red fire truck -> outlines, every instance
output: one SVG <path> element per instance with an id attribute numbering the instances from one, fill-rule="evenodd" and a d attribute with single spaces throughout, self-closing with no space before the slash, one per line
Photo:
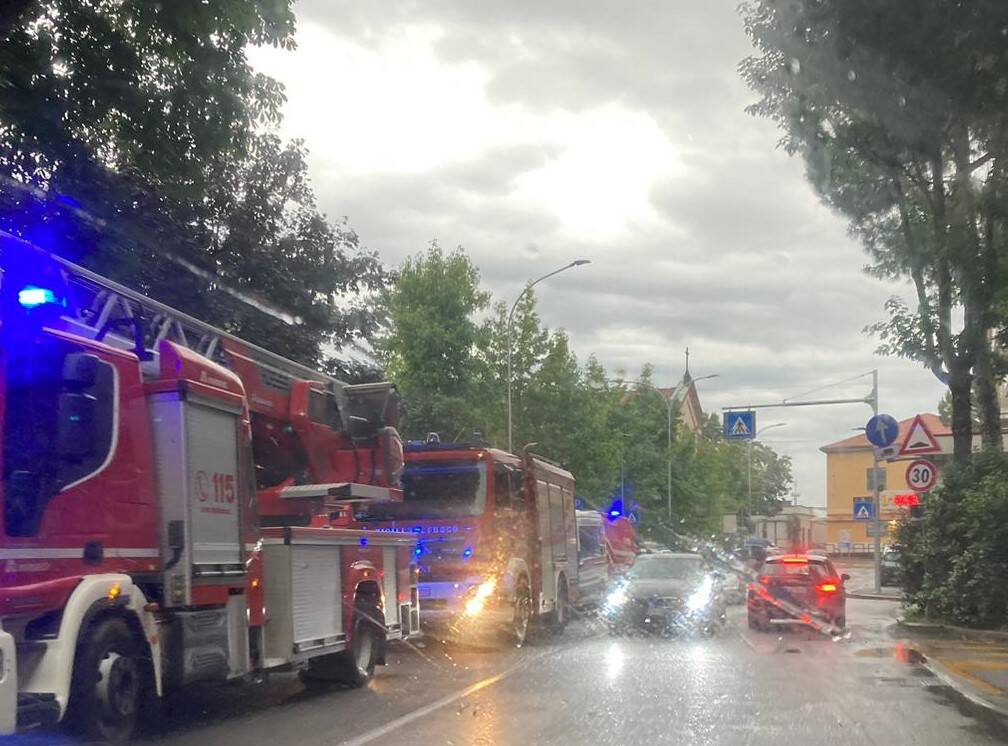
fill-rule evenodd
<path id="1" fill-rule="evenodd" d="M 120 742 L 131 737 L 143 709 L 166 691 L 198 681 L 230 680 L 272 669 L 298 670 L 306 677 L 361 685 L 384 658 L 385 643 L 420 631 L 412 536 L 346 529 L 345 506 L 361 501 L 401 499 L 402 444 L 395 432 L 395 391 L 389 384 L 349 386 L 256 347 L 8 236 L 0 233 L 0 432 L 2 436 L 2 489 L 0 505 L 0 735 L 33 722 L 64 721 L 89 737 Z"/>
<path id="2" fill-rule="evenodd" d="M 567 470 L 527 451 L 523 457 L 478 444 L 440 443 L 433 433 L 425 443 L 407 443 L 403 476 L 403 502 L 372 504 L 355 514 L 364 527 L 388 531 L 410 531 L 417 534 L 421 606 L 424 625 L 447 626 L 461 636 L 501 636 L 519 646 L 524 643 L 531 624 L 538 622 L 555 631 L 563 631 L 578 594 L 578 566 L 573 477 Z"/>

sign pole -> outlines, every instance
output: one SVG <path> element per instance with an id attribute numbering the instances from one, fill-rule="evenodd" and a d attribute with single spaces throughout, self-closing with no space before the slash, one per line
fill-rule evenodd
<path id="1" fill-rule="evenodd" d="M 879 466 L 878 449 L 873 447 L 873 477 L 872 475 L 874 511 L 872 522 L 874 538 L 874 587 L 876 595 L 881 593 L 881 505 L 878 472 Z M 878 401 L 878 369 L 873 369 L 873 386 L 870 399 L 873 415 L 877 416 L 879 412 Z"/>

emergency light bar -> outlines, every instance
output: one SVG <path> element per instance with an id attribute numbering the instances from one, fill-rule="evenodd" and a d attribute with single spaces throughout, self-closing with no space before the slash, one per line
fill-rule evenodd
<path id="1" fill-rule="evenodd" d="M 323 499 L 327 501 L 356 500 L 363 500 L 386 501 L 392 500 L 391 492 L 388 488 L 352 482 L 342 482 L 344 483 L 316 484 L 284 487 L 280 492 L 280 497 L 284 499 Z"/>

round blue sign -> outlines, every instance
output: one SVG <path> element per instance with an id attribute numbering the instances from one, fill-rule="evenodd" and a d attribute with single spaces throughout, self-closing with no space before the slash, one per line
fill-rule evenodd
<path id="1" fill-rule="evenodd" d="M 872 417 L 865 426 L 865 434 L 870 443 L 878 448 L 884 448 L 893 444 L 898 436 L 899 426 L 897 420 L 889 414 L 881 414 Z"/>

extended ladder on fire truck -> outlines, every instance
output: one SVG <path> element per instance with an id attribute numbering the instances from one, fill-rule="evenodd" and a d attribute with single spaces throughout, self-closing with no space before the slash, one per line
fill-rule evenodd
<path id="1" fill-rule="evenodd" d="M 386 383 L 352 385 L 288 359 L 150 298 L 98 274 L 0 230 L 0 252 L 17 251 L 62 268 L 68 285 L 67 304 L 63 319 L 77 335 L 132 350 L 145 362 L 156 363 L 159 342 L 168 340 L 227 367 L 234 367 L 234 357 L 244 358 L 258 367 L 263 384 L 274 389 L 287 391 L 295 380 L 319 381 L 345 405 L 347 397 L 357 393 L 394 392 L 394 386 Z"/>

